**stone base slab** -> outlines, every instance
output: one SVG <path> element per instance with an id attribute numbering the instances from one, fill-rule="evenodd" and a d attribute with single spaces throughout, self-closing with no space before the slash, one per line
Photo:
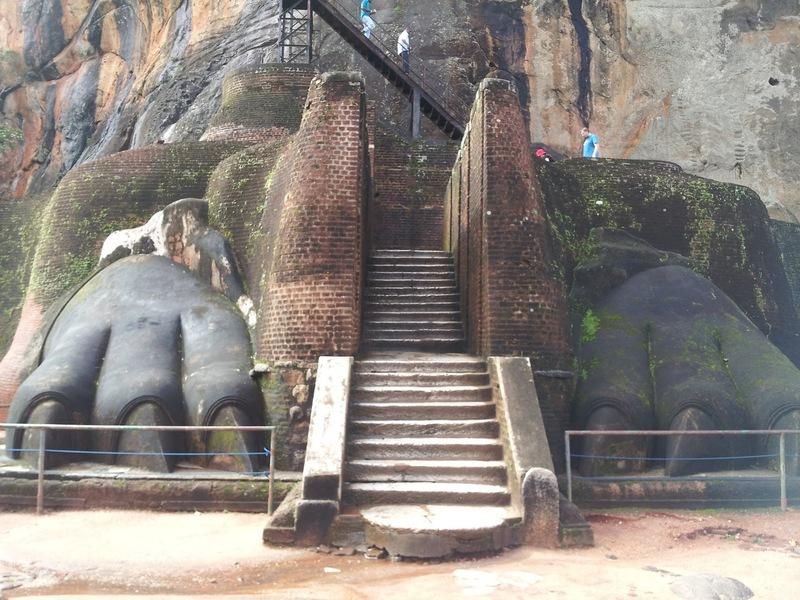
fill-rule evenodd
<path id="1" fill-rule="evenodd" d="M 227 511 L 261 513 L 267 513 L 268 481 L 264 478 L 244 478 L 226 473 L 197 472 L 165 474 L 102 474 L 89 471 L 73 472 L 52 471 L 46 473 L 44 485 L 44 505 L 46 509 L 120 509 L 166 511 Z M 12 470 L 0 469 L 0 509 L 32 509 L 36 507 L 37 481 L 35 472 L 18 469 Z M 274 507 L 276 507 L 296 482 L 298 474 L 286 473 L 276 480 L 274 486 Z"/>
<path id="2" fill-rule="evenodd" d="M 680 478 L 653 476 L 644 478 L 614 477 L 591 479 L 573 476 L 573 501 L 582 508 L 650 507 L 674 508 L 773 507 L 780 506 L 780 483 L 775 473 L 748 471 L 716 473 Z M 787 478 L 787 496 L 789 506 L 800 506 L 800 478 Z M 566 477 L 560 477 L 560 488 L 566 491 Z"/>

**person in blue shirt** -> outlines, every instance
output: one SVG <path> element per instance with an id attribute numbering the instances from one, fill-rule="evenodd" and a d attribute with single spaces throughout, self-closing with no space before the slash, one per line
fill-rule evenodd
<path id="1" fill-rule="evenodd" d="M 595 134 L 591 133 L 587 127 L 584 127 L 581 131 L 581 136 L 583 139 L 583 158 L 599 158 L 599 137 Z"/>
<path id="2" fill-rule="evenodd" d="M 377 25 L 371 16 L 377 12 L 371 8 L 371 0 L 362 0 L 361 3 L 360 16 L 363 27 L 362 30 L 366 38 L 370 38 L 372 32 Z"/>

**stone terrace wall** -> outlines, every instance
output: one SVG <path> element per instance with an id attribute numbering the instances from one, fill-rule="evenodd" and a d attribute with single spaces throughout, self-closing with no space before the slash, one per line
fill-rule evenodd
<path id="1" fill-rule="evenodd" d="M 537 373 L 537 383 L 550 444 L 556 460 L 561 456 L 561 438 L 568 421 L 568 400 L 571 382 L 563 379 L 550 380 L 551 371 L 570 369 L 571 361 L 567 331 L 567 308 L 563 284 L 553 263 L 546 217 L 534 171 L 527 132 L 514 83 L 499 79 L 485 79 L 480 86 L 465 136 L 446 193 L 445 224 L 445 244 L 455 255 L 470 352 L 483 355 L 529 355 Z"/>
<path id="2" fill-rule="evenodd" d="M 266 64 L 239 69 L 226 77 L 223 84 L 221 106 L 201 139 L 206 140 L 233 139 L 240 141 L 264 142 L 282 138 L 299 129 L 310 83 L 316 73 L 315 67 L 308 65 Z"/>
<path id="3" fill-rule="evenodd" d="M 280 157 L 293 138 L 289 135 L 285 135 L 277 141 L 256 144 L 224 160 L 216 169 L 210 181 L 206 198 L 209 203 L 209 224 L 222 233 L 232 246 L 249 295 L 257 304 L 261 298 L 259 290 L 263 280 L 264 270 L 271 262 L 265 252 L 264 244 L 271 257 L 270 246 L 274 242 L 277 231 L 277 223 L 283 199 L 272 194 Z"/>
<path id="4" fill-rule="evenodd" d="M 443 220 L 444 204 L 442 199 L 458 149 L 454 143 L 440 142 L 436 143 L 423 140 L 408 141 L 378 125 L 375 138 L 374 169 L 375 174 L 374 187 L 375 193 L 369 212 L 371 249 L 394 248 L 411 248 L 440 250 L 443 246 Z"/>
<path id="5" fill-rule="evenodd" d="M 18 200 L 12 199 L 0 201 L 0 355 L 4 354 L 10 345 L 18 319 L 30 273 L 30 268 L 38 236 L 38 228 L 42 206 L 48 199 L 47 195 L 31 196 Z"/>
<path id="6" fill-rule="evenodd" d="M 795 309 L 800 315 L 800 224 L 775 220 L 771 220 L 770 225 L 784 268 L 791 293 Z"/>

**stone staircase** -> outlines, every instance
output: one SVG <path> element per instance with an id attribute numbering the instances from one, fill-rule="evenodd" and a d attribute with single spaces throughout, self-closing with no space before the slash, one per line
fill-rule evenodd
<path id="1" fill-rule="evenodd" d="M 416 353 L 385 354 L 366 357 L 355 362 L 351 395 L 344 502 L 355 505 L 441 503 L 479 505 L 505 505 L 509 502 L 502 445 L 498 439 L 499 427 L 492 398 L 487 367 L 484 360 L 463 355 L 444 355 Z"/>
<path id="2" fill-rule="evenodd" d="M 437 352 L 458 352 L 464 348 L 464 338 L 453 261 L 449 253 L 441 251 L 409 250 L 379 250 L 373 256 L 369 264 L 366 294 L 364 325 L 364 348 L 368 350 L 384 349 L 399 350 L 425 350 Z"/>
<path id="3" fill-rule="evenodd" d="M 462 320 L 452 258 L 445 252 L 409 250 L 384 250 L 371 257 L 365 310 L 364 353 L 359 357 L 320 357 L 302 484 L 285 499 L 264 531 L 264 541 L 312 546 L 322 543 L 351 548 L 364 544 L 383 548 L 393 556 L 424 558 L 490 552 L 525 543 L 555 547 L 561 534 L 572 545 L 591 545 L 591 530 L 574 506 L 560 498 L 529 360 L 521 357 L 493 357 L 488 360 L 457 352 L 464 347 Z"/>
<path id="4" fill-rule="evenodd" d="M 391 553 L 410 556 L 437 556 L 447 553 L 495 550 L 508 543 L 507 525 L 520 522 L 518 514 L 512 509 L 503 449 L 487 364 L 482 358 L 452 352 L 463 347 L 463 331 L 452 258 L 445 252 L 389 250 L 376 253 L 370 264 L 366 312 L 365 343 L 372 351 L 355 361 L 351 383 L 346 456 L 342 502 L 345 512 L 357 512 L 364 520 L 369 542 L 386 547 Z"/>

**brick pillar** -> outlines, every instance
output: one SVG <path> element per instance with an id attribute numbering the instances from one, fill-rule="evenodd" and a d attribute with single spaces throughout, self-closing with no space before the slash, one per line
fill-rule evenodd
<path id="1" fill-rule="evenodd" d="M 545 211 L 533 164 L 528 133 L 514 83 L 503 79 L 485 79 L 480 86 L 449 186 L 460 197 L 450 202 L 448 229 L 449 248 L 455 251 L 467 325 L 468 347 L 474 353 L 485 355 L 529 355 L 535 371 L 567 370 L 571 366 L 565 289 L 552 255 Z M 557 463 L 562 452 L 562 433 L 568 421 L 571 382 L 539 375 L 537 383 L 550 445 Z"/>
<path id="2" fill-rule="evenodd" d="M 262 354 L 270 361 L 315 359 L 322 355 L 352 355 L 357 352 L 360 338 L 362 270 L 363 203 L 366 147 L 364 84 L 358 75 L 347 73 L 329 73 L 316 78 L 311 85 L 302 124 L 284 164 L 289 171 L 287 191 L 283 201 L 273 261 L 270 269 Z"/>

